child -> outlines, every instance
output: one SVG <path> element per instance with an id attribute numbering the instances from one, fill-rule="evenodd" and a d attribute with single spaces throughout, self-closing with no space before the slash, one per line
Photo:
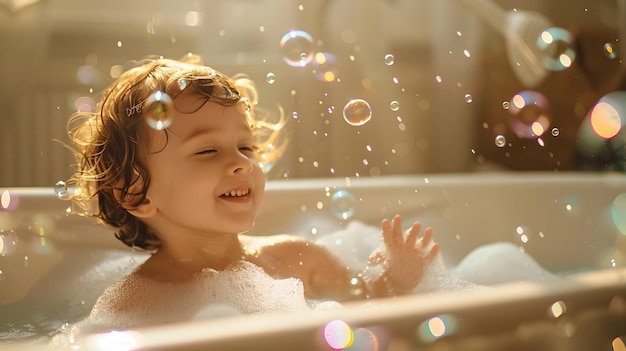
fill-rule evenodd
<path id="1" fill-rule="evenodd" d="M 400 216 L 382 222 L 383 247 L 371 256 L 373 264 L 382 264 L 382 273 L 374 279 L 358 279 L 322 247 L 302 238 L 282 235 L 265 238 L 241 235 L 253 227 L 263 200 L 265 180 L 258 158 L 261 154 L 265 160 L 277 157 L 282 147 L 275 144 L 279 128 L 255 118 L 256 92 L 252 83 L 244 77 L 229 78 L 210 68 L 186 61 L 157 59 L 145 61 L 124 73 L 106 90 L 95 114 L 88 116 L 75 115 L 71 120 L 70 136 L 77 150 L 78 168 L 73 180 L 77 186 L 72 199 L 82 205 L 97 199 L 98 208 L 93 215 L 115 230 L 116 237 L 128 246 L 150 251 L 153 255 L 131 274 L 108 288 L 97 301 L 90 318 L 106 327 L 132 327 L 190 319 L 205 303 L 224 302 L 245 313 L 297 309 L 302 305 L 285 302 L 284 306 L 263 307 L 263 303 L 251 306 L 244 301 L 252 296 L 276 293 L 255 287 L 254 280 L 263 275 L 275 281 L 278 288 L 292 289 L 301 301 L 306 299 L 345 301 L 354 299 L 384 297 L 408 293 L 418 284 L 426 268 L 438 253 L 438 245 L 431 242 L 432 230 L 428 227 L 420 240 L 421 225 L 415 222 L 404 236 Z M 242 295 L 224 297 L 216 287 L 224 282 L 200 277 L 228 275 Z"/>

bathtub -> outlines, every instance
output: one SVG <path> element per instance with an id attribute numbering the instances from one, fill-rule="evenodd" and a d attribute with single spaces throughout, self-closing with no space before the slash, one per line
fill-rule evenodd
<path id="1" fill-rule="evenodd" d="M 475 249 L 497 242 L 511 243 L 546 269 L 558 275 L 558 280 L 542 281 L 513 277 L 480 290 L 436 292 L 347 304 L 339 310 L 281 315 L 238 316 L 92 335 L 76 340 L 74 347 L 81 350 L 266 350 L 324 350 L 345 348 L 355 350 L 498 350 L 548 349 L 553 350 L 622 350 L 626 337 L 626 194 L 626 177 L 620 174 L 555 173 L 502 173 L 390 176 L 373 178 L 282 180 L 268 182 L 264 209 L 251 235 L 294 233 L 315 239 L 345 227 L 352 220 L 377 227 L 381 219 L 399 213 L 409 220 L 418 220 L 435 229 L 434 239 L 441 245 L 441 256 L 446 267 L 455 267 Z M 0 189 L 0 321 L 3 350 L 27 350 L 65 323 L 74 323 L 86 315 L 97 297 L 107 285 L 130 271 L 148 257 L 121 245 L 109 231 L 90 219 L 67 213 L 68 202 L 58 200 L 51 188 Z M 334 340 L 350 340 L 338 347 Z M 343 197 L 336 201 L 337 190 Z"/>

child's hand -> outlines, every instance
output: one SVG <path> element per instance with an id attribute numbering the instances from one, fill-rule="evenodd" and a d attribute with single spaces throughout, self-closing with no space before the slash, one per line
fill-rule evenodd
<path id="1" fill-rule="evenodd" d="M 390 295 L 402 294 L 410 291 L 421 281 L 428 266 L 434 259 L 439 251 L 439 244 L 431 243 L 432 237 L 432 228 L 428 227 L 424 230 L 424 236 L 418 238 L 422 225 L 416 221 L 407 232 L 406 239 L 402 230 L 401 215 L 396 215 L 391 221 L 384 219 L 381 224 L 383 239 L 383 245 L 372 253 L 368 259 L 369 264 L 382 264 L 384 269 L 381 277 L 386 283 Z"/>

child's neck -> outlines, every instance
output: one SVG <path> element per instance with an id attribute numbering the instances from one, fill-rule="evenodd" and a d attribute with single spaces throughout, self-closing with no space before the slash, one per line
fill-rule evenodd
<path id="1" fill-rule="evenodd" d="M 244 259 L 244 250 L 237 235 L 231 234 L 208 238 L 198 241 L 183 240 L 173 243 L 164 243 L 162 247 L 150 258 L 152 270 L 169 269 L 178 270 L 182 276 L 196 274 L 207 268 L 218 270 L 223 270 L 229 265 Z"/>

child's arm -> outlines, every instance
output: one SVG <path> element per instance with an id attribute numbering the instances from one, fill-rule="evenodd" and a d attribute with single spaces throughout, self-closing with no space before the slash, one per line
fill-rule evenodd
<path id="1" fill-rule="evenodd" d="M 369 265 L 383 265 L 383 270 L 380 275 L 370 280 L 364 278 L 365 286 L 365 293 L 367 297 L 380 297 L 400 295 L 408 293 L 422 280 L 426 270 L 431 262 L 435 259 L 439 251 L 439 245 L 432 242 L 432 228 L 428 227 L 424 230 L 424 235 L 419 239 L 419 235 L 422 225 L 416 221 L 407 232 L 406 237 L 403 233 L 401 215 L 396 215 L 391 221 L 384 219 L 381 224 L 383 239 L 383 245 L 372 253 L 369 259 Z"/>

